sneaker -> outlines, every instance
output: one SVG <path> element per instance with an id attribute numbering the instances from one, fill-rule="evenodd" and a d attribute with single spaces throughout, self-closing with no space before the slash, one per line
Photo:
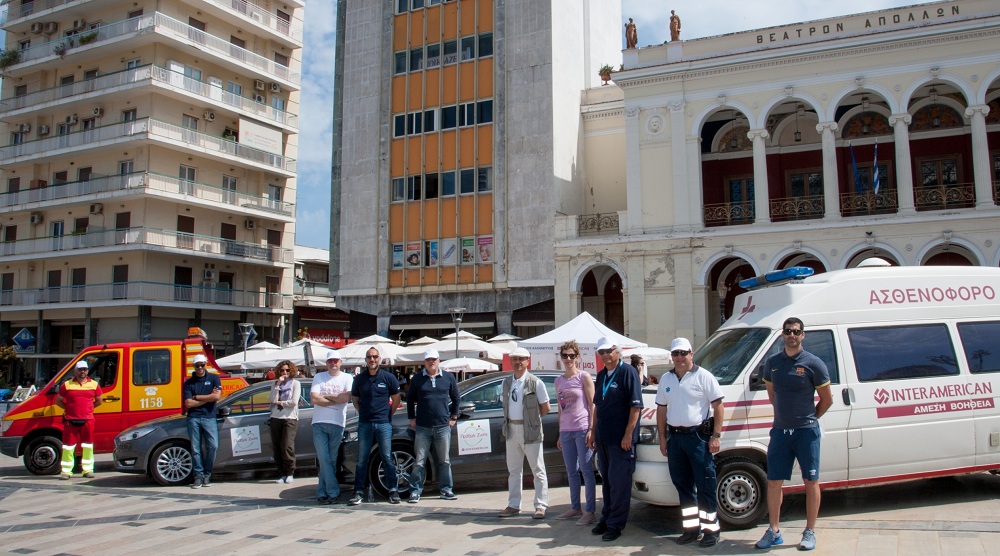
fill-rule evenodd
<path id="1" fill-rule="evenodd" d="M 718 543 L 720 536 L 720 532 L 706 532 L 698 545 L 703 548 L 713 547 Z"/>
<path id="2" fill-rule="evenodd" d="M 363 502 L 363 497 L 361 492 L 355 492 L 353 496 L 349 499 L 348 504 L 352 506 L 359 505 Z"/>
<path id="3" fill-rule="evenodd" d="M 498 512 L 497 516 L 502 518 L 515 516 L 520 513 L 520 509 L 511 507 L 509 506 Z"/>
<path id="4" fill-rule="evenodd" d="M 332 504 L 331 498 L 323 496 L 325 497 L 321 497 L 317 498 L 317 504 L 322 505 L 328 505 Z"/>
<path id="5" fill-rule="evenodd" d="M 538 508 L 536 508 L 533 515 L 533 519 L 539 520 L 544 519 L 544 518 L 546 514 L 546 508 L 542 507 Z"/>
<path id="6" fill-rule="evenodd" d="M 280 477 L 274 482 L 280 484 L 284 484 L 285 482 L 286 477 Z"/>
<path id="7" fill-rule="evenodd" d="M 85 478 L 94 478 L 95 476 L 96 475 L 92 472 L 86 472 L 81 475 Z"/>
<path id="8" fill-rule="evenodd" d="M 581 517 L 582 515 L 582 509 L 574 509 L 572 508 L 557 516 L 555 520 L 568 520 Z"/>
<path id="9" fill-rule="evenodd" d="M 389 498 L 389 502 L 392 504 L 399 504 L 401 501 L 398 491 L 394 490 L 390 492 Z"/>
<path id="10" fill-rule="evenodd" d="M 58 477 L 62 480 L 67 480 L 71 479 L 71 474 L 64 474 L 66 473 L 62 474 Z"/>
<path id="11" fill-rule="evenodd" d="M 447 490 L 446 491 L 442 491 L 440 495 L 440 498 L 446 500 L 457 500 L 458 496 L 453 493 L 453 491 Z"/>
<path id="12" fill-rule="evenodd" d="M 411 492 L 408 499 L 408 503 L 415 504 L 419 502 L 421 497 L 420 493 L 415 492 Z"/>
<path id="13" fill-rule="evenodd" d="M 193 481 L 191 485 L 190 485 L 192 489 L 195 489 L 202 488 L 203 484 L 203 479 L 199 476 L 195 476 Z"/>
<path id="14" fill-rule="evenodd" d="M 577 526 L 585 526 L 590 525 L 596 522 L 596 517 L 594 512 L 584 512 L 576 523 Z"/>
<path id="15" fill-rule="evenodd" d="M 815 533 L 812 529 L 806 528 L 803 532 L 801 540 L 797 548 L 801 551 L 805 551 L 814 550 L 816 546 L 816 538 Z"/>
<path id="16" fill-rule="evenodd" d="M 293 478 L 294 477 L 290 475 L 284 478 L 285 480 L 284 482 L 287 484 L 292 484 L 294 480 Z"/>
<path id="17" fill-rule="evenodd" d="M 769 526 L 760 540 L 755 545 L 756 548 L 761 549 L 768 549 L 775 545 L 779 545 L 783 544 L 783 539 L 780 531 L 775 532 Z"/>
<path id="18" fill-rule="evenodd" d="M 205 476 L 203 477 L 202 478 L 202 486 L 206 488 L 211 486 L 210 480 L 210 476 Z"/>

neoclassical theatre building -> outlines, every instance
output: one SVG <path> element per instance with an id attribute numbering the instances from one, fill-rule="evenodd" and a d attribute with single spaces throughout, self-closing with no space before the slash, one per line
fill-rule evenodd
<path id="1" fill-rule="evenodd" d="M 898 265 L 999 265 L 1000 257 L 1000 5 L 994 0 L 955 0 L 861 14 L 622 51 L 624 69 L 613 74 L 614 84 L 584 90 L 581 166 L 586 178 L 575 212 L 555 217 L 555 321 L 560 324 L 585 309 L 633 337 L 661 346 L 677 335 L 691 337 L 698 345 L 730 315 L 740 279 L 791 266 L 810 266 L 817 272 L 853 267 L 874 254 Z"/>

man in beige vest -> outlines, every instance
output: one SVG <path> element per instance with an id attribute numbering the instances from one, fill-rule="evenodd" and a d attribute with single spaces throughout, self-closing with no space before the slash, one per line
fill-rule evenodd
<path id="1" fill-rule="evenodd" d="M 533 474 L 535 491 L 533 519 L 544 519 L 548 503 L 547 479 L 543 456 L 542 442 L 543 438 L 541 419 L 550 411 L 549 397 L 543 382 L 527 371 L 529 366 L 529 354 L 525 348 L 518 348 L 509 353 L 513 371 L 512 376 L 506 377 L 502 385 L 502 399 L 504 413 L 503 434 L 506 440 L 506 460 L 509 473 L 508 484 L 508 506 L 498 513 L 498 517 L 511 517 L 520 514 L 523 464 L 526 457 Z"/>

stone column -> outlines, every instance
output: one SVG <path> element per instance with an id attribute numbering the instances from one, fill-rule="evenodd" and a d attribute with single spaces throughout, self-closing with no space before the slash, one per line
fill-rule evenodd
<path id="1" fill-rule="evenodd" d="M 769 207 L 769 198 L 765 139 L 770 135 L 766 129 L 759 129 L 751 129 L 747 134 L 748 139 L 752 140 L 753 148 L 755 206 L 755 225 L 770 224 Z"/>
<path id="2" fill-rule="evenodd" d="M 993 196 L 990 158 L 985 119 L 990 110 L 989 105 L 982 104 L 969 106 L 964 113 L 971 118 L 971 132 L 976 206 L 976 210 L 995 209 L 996 205 Z"/>
<path id="3" fill-rule="evenodd" d="M 512 311 L 502 311 L 498 310 L 496 314 L 498 334 L 512 334 L 514 333 L 512 321 Z"/>
<path id="4" fill-rule="evenodd" d="M 620 222 L 620 235 L 628 235 L 642 232 L 642 190 L 639 130 L 639 107 L 629 107 L 625 110 L 626 170 L 626 205 L 628 213 L 628 218 L 626 222 Z"/>
<path id="5" fill-rule="evenodd" d="M 700 228 L 704 225 L 704 188 L 702 172 L 701 149 L 701 137 L 687 136 L 688 174 L 692 189 L 689 196 L 688 217 L 687 223 L 690 230 Z"/>
<path id="6" fill-rule="evenodd" d="M 909 141 L 908 126 L 912 120 L 910 113 L 902 113 L 889 116 L 889 123 L 894 129 L 895 162 L 896 166 L 896 184 L 898 204 L 897 214 L 915 214 L 912 168 Z"/>
<path id="7" fill-rule="evenodd" d="M 690 191 L 695 182 L 690 179 L 690 174 L 687 166 L 688 158 L 685 128 L 686 120 L 684 113 L 685 102 L 681 100 L 676 100 L 668 102 L 670 125 L 670 146 L 672 162 L 671 168 L 672 172 L 674 211 L 674 230 L 692 230 L 691 197 Z"/>
<path id="8" fill-rule="evenodd" d="M 839 174 L 837 165 L 835 132 L 838 128 L 838 124 L 832 121 L 817 123 L 816 130 L 821 134 L 824 202 L 824 220 L 832 221 L 841 219 L 842 214 L 840 205 Z"/>

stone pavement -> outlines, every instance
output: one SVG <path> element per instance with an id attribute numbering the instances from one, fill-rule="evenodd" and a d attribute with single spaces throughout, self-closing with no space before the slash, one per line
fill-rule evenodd
<path id="1" fill-rule="evenodd" d="M 313 500 L 316 477 L 298 477 L 292 486 L 276 484 L 271 480 L 222 477 L 209 488 L 162 487 L 145 478 L 114 473 L 106 461 L 99 466 L 97 478 L 67 481 L 29 475 L 17 460 L 0 456 L 0 554 L 186 554 L 325 554 L 345 550 L 350 554 L 406 555 L 423 554 L 471 556 L 549 554 L 761 554 L 751 548 L 764 527 L 743 531 L 723 531 L 722 542 L 712 550 L 674 544 L 680 518 L 677 508 L 660 508 L 634 502 L 630 523 L 620 540 L 606 544 L 583 527 L 553 519 L 568 507 L 568 489 L 563 485 L 550 489 L 551 504 L 548 518 L 534 521 L 528 511 L 515 518 L 499 519 L 494 514 L 506 505 L 506 492 L 495 488 L 458 491 L 458 501 L 439 500 L 429 490 L 419 504 L 391 505 L 384 501 L 346 507 L 347 492 L 335 506 L 317 506 Z M 921 554 L 1000 554 L 1000 477 L 980 474 L 852 490 L 825 492 L 815 554 Z M 794 554 L 803 524 L 804 498 L 790 494 L 783 509 L 783 528 L 787 543 L 770 551 L 776 554 Z"/>

